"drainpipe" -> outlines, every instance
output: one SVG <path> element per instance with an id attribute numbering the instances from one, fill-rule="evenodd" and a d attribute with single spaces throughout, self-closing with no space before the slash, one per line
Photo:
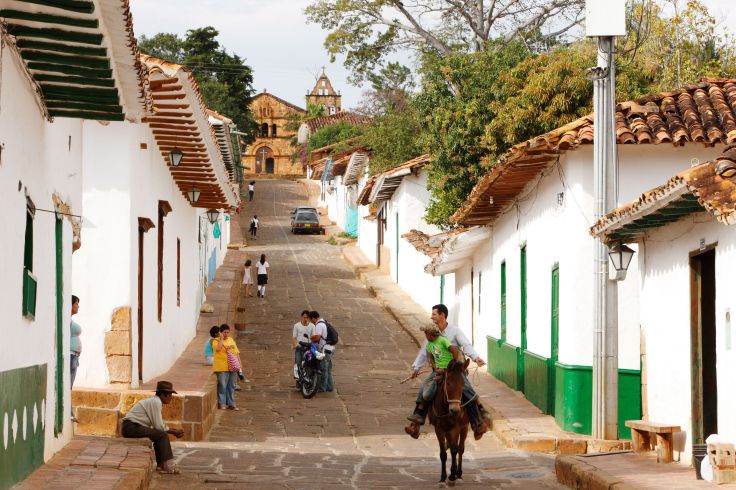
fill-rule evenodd
<path id="1" fill-rule="evenodd" d="M 618 438 L 618 329 L 617 306 L 617 284 L 609 279 L 608 247 L 598 237 L 595 244 L 594 265 L 594 335 L 592 432 L 594 438 L 614 440 Z M 598 37 L 598 67 L 593 69 L 594 89 L 594 192 L 595 222 L 615 208 L 617 199 L 617 166 L 615 128 L 615 69 L 613 57 L 615 38 L 611 36 Z"/>

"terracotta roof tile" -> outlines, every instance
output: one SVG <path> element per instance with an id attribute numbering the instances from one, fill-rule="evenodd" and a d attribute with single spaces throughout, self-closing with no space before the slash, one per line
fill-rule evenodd
<path id="1" fill-rule="evenodd" d="M 701 83 L 667 92 L 663 92 L 618 104 L 616 108 L 616 132 L 618 144 L 656 144 L 669 143 L 679 146 L 689 143 L 701 143 L 707 146 L 736 143 L 736 79 L 705 78 Z M 516 145 L 501 156 L 493 169 L 481 179 L 463 204 L 451 218 L 449 222 L 469 225 L 490 224 L 511 205 L 520 191 L 562 153 L 593 142 L 593 116 L 588 115 L 559 128 Z"/>
<path id="2" fill-rule="evenodd" d="M 736 224 L 736 177 L 727 178 L 717 175 L 718 166 L 732 166 L 736 171 L 736 145 L 727 148 L 717 159 L 694 166 L 674 176 L 664 184 L 644 193 L 634 202 L 616 209 L 599 220 L 590 230 L 593 236 L 605 236 L 607 240 L 623 240 L 632 241 L 641 236 L 650 228 L 673 222 L 690 213 L 704 210 L 710 213 L 719 221 L 725 224 Z M 661 211 L 676 202 L 668 212 Z"/>
<path id="3" fill-rule="evenodd" d="M 307 126 L 312 134 L 317 131 L 326 127 L 342 122 L 346 122 L 353 125 L 359 126 L 369 124 L 372 119 L 371 117 L 362 115 L 347 111 L 343 111 L 332 115 L 324 116 L 320 116 L 309 119 L 304 122 Z"/>

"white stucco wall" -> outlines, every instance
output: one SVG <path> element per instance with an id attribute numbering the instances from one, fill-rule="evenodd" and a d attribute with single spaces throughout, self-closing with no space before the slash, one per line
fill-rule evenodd
<path id="1" fill-rule="evenodd" d="M 687 435 L 687 458 L 692 444 L 691 369 L 690 277 L 689 255 L 699 250 L 701 238 L 708 245 L 718 243 L 715 249 L 716 299 L 716 344 L 718 415 L 718 431 L 723 441 L 736 442 L 736 393 L 733 389 L 733 374 L 736 370 L 735 340 L 732 333 L 736 303 L 736 227 L 719 224 L 707 213 L 698 213 L 664 227 L 650 230 L 636 257 L 641 268 L 641 321 L 646 339 L 647 394 L 650 420 L 679 425 Z M 730 329 L 726 318 L 727 311 L 731 314 Z"/>
<path id="2" fill-rule="evenodd" d="M 73 214 L 81 214 L 80 174 L 81 170 L 81 121 L 58 118 L 53 124 L 45 121 L 29 84 L 9 49 L 4 47 L 1 58 L 2 88 L 0 92 L 0 143 L 3 147 L 0 163 L 0 227 L 3 231 L 3 238 L 0 242 L 0 254 L 3 258 L 0 270 L 3 278 L 0 297 L 0 309 L 3 313 L 3 335 L 0 350 L 0 372 L 20 368 L 46 364 L 47 370 L 45 413 L 40 414 L 44 421 L 45 437 L 44 459 L 48 459 L 69 441 L 72 435 L 72 426 L 67 418 L 60 436 L 54 437 L 56 356 L 56 294 L 55 215 L 41 210 L 55 210 L 52 197 L 55 192 L 71 209 Z M 31 321 L 21 316 L 26 210 L 26 190 L 38 209 L 34 221 L 33 273 L 38 281 L 36 312 L 35 320 Z M 69 326 L 71 303 L 71 280 L 72 230 L 69 220 L 63 219 L 63 232 L 63 343 L 64 414 L 70 414 L 69 371 Z M 4 414 L 0 414 L 0 424 L 4 423 Z"/>
<path id="3" fill-rule="evenodd" d="M 370 213 L 370 206 L 359 205 L 358 208 L 358 237 L 357 244 L 366 257 L 374 264 L 376 264 L 376 246 L 378 237 L 377 230 L 377 219 L 365 219 Z M 363 177 L 360 181 L 358 187 L 360 193 L 366 182 L 367 178 Z"/>
<path id="4" fill-rule="evenodd" d="M 143 380 L 147 381 L 168 370 L 194 335 L 199 312 L 201 293 L 200 273 L 206 275 L 207 260 L 201 265 L 198 234 L 200 218 L 207 227 L 208 257 L 213 247 L 218 247 L 217 263 L 222 264 L 229 234 L 223 215 L 219 216 L 223 239 L 212 238 L 212 228 L 199 210 L 191 207 L 176 185 L 158 150 L 147 125 L 116 123 L 104 126 L 94 122 L 85 122 L 84 175 L 84 210 L 83 247 L 74 255 L 74 293 L 80 297 L 80 311 L 75 320 L 83 327 L 82 341 L 83 349 L 76 384 L 80 386 L 95 387 L 105 386 L 109 382 L 104 347 L 105 333 L 111 329 L 110 320 L 115 309 L 130 305 L 132 317 L 133 387 L 137 384 L 138 346 L 138 217 L 149 218 L 157 226 L 144 234 L 143 323 L 144 329 Z M 158 200 L 167 200 L 173 209 L 164 219 L 162 322 L 158 321 Z M 177 239 L 180 239 L 181 297 L 177 306 Z"/>
<path id="5" fill-rule="evenodd" d="M 555 168 L 546 171 L 539 182 L 534 181 L 519 196 L 519 209 L 513 207 L 498 219 L 493 228 L 493 240 L 478 247 L 472 260 L 456 272 L 456 292 L 461 303 L 456 307 L 459 326 L 470 336 L 470 270 L 473 269 L 475 280 L 475 328 L 476 348 L 482 356 L 486 354 L 486 335 L 500 338 L 500 278 L 501 262 L 506 260 L 507 294 L 507 342 L 517 346 L 521 344 L 520 265 L 520 246 L 527 245 L 527 349 L 547 358 L 551 350 L 551 271 L 555 263 L 560 264 L 559 361 L 566 364 L 591 366 L 593 341 L 592 323 L 593 261 L 593 240 L 587 232 L 593 221 L 592 185 L 593 181 L 592 146 L 584 146 L 561 157 L 562 174 Z M 618 201 L 622 203 L 630 202 L 646 190 L 657 186 L 688 166 L 693 158 L 705 161 L 718 155 L 722 147 L 710 148 L 694 145 L 676 148 L 671 146 L 619 145 L 620 183 Z M 623 369 L 640 369 L 638 300 L 637 267 L 635 263 L 630 267 L 627 279 L 619 283 L 619 367 Z M 481 312 L 478 312 L 478 273 L 482 273 Z M 558 204 L 558 194 L 565 192 L 562 204 Z"/>

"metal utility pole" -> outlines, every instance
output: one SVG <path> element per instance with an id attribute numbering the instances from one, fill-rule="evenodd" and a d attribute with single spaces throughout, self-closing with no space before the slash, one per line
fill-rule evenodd
<path id="1" fill-rule="evenodd" d="M 596 239 L 595 249 L 594 326 L 593 399 L 593 436 L 602 439 L 618 439 L 618 351 L 617 284 L 609 279 L 609 267 L 608 248 L 601 239 Z M 616 207 L 617 170 L 616 164 L 615 113 L 615 77 L 614 52 L 615 38 L 611 36 L 598 37 L 598 66 L 594 71 L 594 188 L 595 222 Z"/>
<path id="2" fill-rule="evenodd" d="M 625 35 L 625 0 L 586 0 L 586 35 L 598 38 L 598 66 L 591 70 L 594 87 L 594 222 L 616 208 L 618 183 L 615 117 L 615 36 Z M 593 367 L 592 436 L 601 439 L 618 439 L 618 310 L 617 282 L 609 280 L 609 266 L 608 247 L 598 237 L 595 242 L 594 265 L 594 346 Z"/>

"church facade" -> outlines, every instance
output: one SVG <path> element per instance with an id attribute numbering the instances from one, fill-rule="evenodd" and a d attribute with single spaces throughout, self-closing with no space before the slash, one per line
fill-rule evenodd
<path id="1" fill-rule="evenodd" d="M 254 142 L 248 146 L 242 156 L 242 164 L 246 175 L 301 175 L 305 173 L 301 160 L 292 157 L 297 150 L 292 144 L 298 131 L 287 129 L 291 114 L 296 113 L 302 115 L 306 113 L 304 109 L 265 91 L 253 97 L 250 108 L 259 126 L 258 134 Z M 325 116 L 334 115 L 342 111 L 341 94 L 335 91 L 329 79 L 323 71 L 311 91 L 306 94 L 305 101 L 308 106 L 323 106 Z"/>

